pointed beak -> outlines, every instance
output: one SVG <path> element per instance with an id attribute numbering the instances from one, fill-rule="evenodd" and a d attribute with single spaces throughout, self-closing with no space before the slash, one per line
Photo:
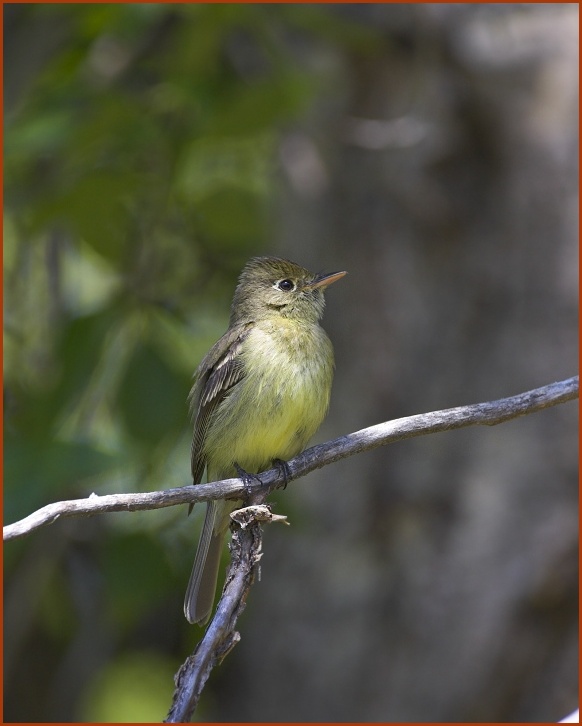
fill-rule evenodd
<path id="1" fill-rule="evenodd" d="M 325 288 L 343 277 L 348 273 L 345 271 L 326 274 L 318 274 L 313 281 L 304 286 L 310 289 L 321 288 Z"/>

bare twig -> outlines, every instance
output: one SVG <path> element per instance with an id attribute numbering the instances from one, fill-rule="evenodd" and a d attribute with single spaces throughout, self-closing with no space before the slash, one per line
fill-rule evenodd
<path id="1" fill-rule="evenodd" d="M 575 398 L 578 390 L 578 378 L 574 378 L 553 384 L 506 399 L 409 417 L 377 425 L 307 450 L 289 462 L 292 477 L 297 478 L 316 468 L 353 454 L 398 440 L 418 435 L 479 424 L 492 425 Z M 254 579 L 253 568 L 260 557 L 261 535 L 260 526 L 252 515 L 253 506 L 232 514 L 240 522 L 242 513 L 247 513 L 253 522 L 249 532 L 234 528 L 231 549 L 231 563 L 225 587 L 214 616 L 202 640 L 180 669 L 176 679 L 176 689 L 166 722 L 182 722 L 190 720 L 198 702 L 203 687 L 211 671 L 240 639 L 239 633 L 234 630 L 237 618 L 244 608 L 244 602 Z M 279 483 L 276 476 L 270 485 L 263 485 L 257 501 L 262 501 L 269 491 Z M 260 476 L 266 484 L 266 479 L 274 470 Z"/>
<path id="2" fill-rule="evenodd" d="M 551 384 L 504 399 L 410 416 L 379 424 L 310 448 L 288 462 L 290 476 L 287 481 L 299 478 L 316 469 L 350 456 L 401 440 L 421 435 L 476 425 L 493 425 L 577 398 L 579 387 L 578 375 L 569 379 Z M 61 517 L 88 516 L 106 512 L 148 510 L 215 499 L 242 499 L 248 492 L 240 479 L 234 478 L 203 485 L 189 486 L 160 491 L 99 496 L 92 494 L 89 498 L 57 502 L 43 507 L 20 521 L 4 527 L 4 541 L 26 535 L 43 526 L 51 524 Z M 265 494 L 285 483 L 283 472 L 275 468 L 260 474 L 261 484 L 251 485 Z"/>
<path id="3" fill-rule="evenodd" d="M 578 376 L 504 399 L 412 416 L 376 425 L 311 448 L 288 462 L 288 472 L 275 468 L 261 474 L 259 483 L 247 487 L 238 479 L 229 479 L 214 483 L 139 494 L 119 494 L 100 497 L 94 494 L 87 499 L 64 501 L 46 506 L 22 520 L 4 528 L 4 540 L 23 536 L 64 516 L 87 516 L 103 512 L 145 510 L 222 498 L 239 499 L 249 498 L 254 506 L 233 512 L 233 535 L 230 547 L 231 560 L 224 588 L 214 616 L 203 638 L 179 670 L 172 704 L 166 722 L 184 722 L 191 718 L 203 688 L 213 668 L 218 665 L 241 638 L 235 629 L 236 623 L 245 606 L 246 597 L 254 581 L 257 566 L 261 557 L 262 534 L 260 521 L 273 518 L 263 502 L 272 490 L 315 469 L 355 454 L 407 438 L 475 425 L 493 425 L 574 399 L 578 396 Z"/>
<path id="4" fill-rule="evenodd" d="M 272 515 L 267 506 L 254 506 L 233 512 L 231 516 L 235 522 L 230 547 L 231 559 L 223 591 L 213 618 L 202 639 L 180 669 L 175 680 L 176 687 L 171 708 L 165 722 L 178 723 L 189 721 L 199 700 L 203 688 L 214 666 L 218 665 L 240 639 L 240 635 L 235 629 L 236 623 L 245 606 L 246 598 L 255 578 L 256 568 L 261 558 L 262 532 L 259 521 L 277 521 L 282 518 Z"/>

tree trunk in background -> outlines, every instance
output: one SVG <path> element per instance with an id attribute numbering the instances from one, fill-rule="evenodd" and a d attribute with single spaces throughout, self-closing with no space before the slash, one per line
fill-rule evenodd
<path id="1" fill-rule="evenodd" d="M 374 5 L 335 7 L 335 13 L 362 18 L 385 30 L 385 53 L 347 57 L 320 46 L 305 50 L 305 62 L 330 65 L 330 85 L 308 123 L 288 135 L 281 150 L 284 185 L 280 254 L 324 270 L 347 269 L 350 275 L 329 293 L 325 326 L 336 347 L 337 370 L 330 414 L 316 439 L 321 441 L 391 418 L 503 397 L 573 375 L 577 371 L 577 5 L 520 5 Z M 289 514 L 292 528 L 270 527 L 266 533 L 261 582 L 255 588 L 241 627 L 242 641 L 217 676 L 228 698 L 216 703 L 216 720 L 293 721 L 556 721 L 575 707 L 577 682 L 577 454 L 576 405 L 571 404 L 495 427 L 450 432 L 404 442 L 336 464 L 293 484 L 279 497 L 277 511 Z M 350 87 L 334 87 L 333 68 L 347 69 Z"/>

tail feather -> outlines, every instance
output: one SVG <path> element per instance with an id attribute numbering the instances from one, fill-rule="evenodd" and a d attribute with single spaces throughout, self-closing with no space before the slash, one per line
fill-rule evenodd
<path id="1" fill-rule="evenodd" d="M 204 624 L 208 619 L 213 605 L 222 545 L 224 538 L 223 534 L 216 536 L 214 533 L 218 502 L 212 501 L 207 503 L 206 514 L 189 582 L 187 587 L 184 604 L 184 613 L 187 620 L 191 623 Z"/>
<path id="2" fill-rule="evenodd" d="M 184 613 L 186 618 L 190 623 L 204 625 L 209 618 L 213 606 L 216 588 L 219 565 L 225 537 L 228 528 L 229 516 L 235 505 L 233 502 L 220 502 L 212 501 L 207 503 L 206 514 L 192 570 L 186 592 L 184 604 Z"/>

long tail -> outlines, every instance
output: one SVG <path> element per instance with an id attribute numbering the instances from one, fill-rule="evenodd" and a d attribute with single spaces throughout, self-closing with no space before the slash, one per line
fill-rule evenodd
<path id="1" fill-rule="evenodd" d="M 236 502 L 226 501 L 212 501 L 207 503 L 206 514 L 192 570 L 186 592 L 184 604 L 184 613 L 187 620 L 191 623 L 196 623 L 203 625 L 209 618 L 214 601 L 219 565 L 225 537 L 230 519 L 229 514 L 236 506 Z"/>

